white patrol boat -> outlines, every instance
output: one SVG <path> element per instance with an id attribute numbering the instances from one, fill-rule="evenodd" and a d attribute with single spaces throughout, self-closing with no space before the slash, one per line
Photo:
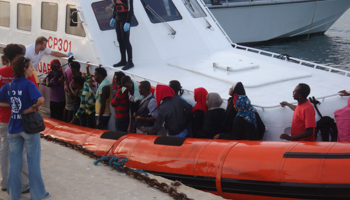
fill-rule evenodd
<path id="1" fill-rule="evenodd" d="M 248 96 L 260 115 L 267 128 L 263 140 L 278 140 L 281 133 L 288 132 L 291 125 L 293 112 L 288 108 L 282 108 L 278 103 L 285 101 L 296 103 L 292 96 L 295 86 L 301 83 L 307 83 L 311 88 L 311 96 L 315 96 L 322 103 L 319 107 L 322 114 L 333 117 L 333 112 L 346 105 L 347 99 L 339 96 L 337 92 L 350 85 L 349 72 L 342 70 L 293 58 L 290 60 L 273 53 L 233 44 L 204 2 L 200 0 L 140 0 L 134 2 L 134 18 L 131 23 L 131 41 L 133 48 L 133 55 L 135 67 L 124 72 L 137 81 L 144 80 L 150 81 L 153 86 L 157 84 L 168 84 L 170 80 L 179 80 L 186 91 L 184 97 L 188 101 L 193 104 L 193 90 L 198 87 L 204 87 L 210 92 L 217 92 L 225 99 L 229 99 L 228 90 L 235 82 L 240 81 L 244 84 Z M 109 79 L 112 80 L 115 71 L 120 70 L 111 66 L 121 60 L 115 30 L 109 26 L 112 9 L 112 1 L 80 0 L 0 0 L 0 36 L 1 49 L 11 43 L 18 43 L 26 45 L 32 44 L 38 36 L 44 36 L 48 38 L 48 48 L 65 53 L 72 51 L 76 58 L 82 65 L 81 69 L 85 71 L 85 63 L 89 60 L 92 64 L 91 73 L 101 63 L 107 70 Z M 37 69 L 39 76 L 50 70 L 50 61 L 55 57 L 45 56 Z M 41 86 L 41 90 L 47 100 L 49 94 L 48 89 Z M 114 117 L 110 119 L 110 126 L 113 130 Z M 66 64 L 67 60 L 61 58 L 61 63 Z M 49 108 L 48 100 L 43 109 Z M 93 82 L 93 87 L 98 86 Z"/>
<path id="2" fill-rule="evenodd" d="M 262 42 L 271 40 L 325 32 L 347 11 L 350 6 L 350 0 L 204 0 L 212 12 L 233 42 L 242 44 Z"/>

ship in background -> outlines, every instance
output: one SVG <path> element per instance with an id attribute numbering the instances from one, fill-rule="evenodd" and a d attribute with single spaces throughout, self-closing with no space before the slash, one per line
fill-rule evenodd
<path id="1" fill-rule="evenodd" d="M 350 6 L 350 0 L 204 0 L 210 10 L 228 35 L 234 43 L 245 44 L 253 44 L 261 42 L 286 38 L 304 35 L 320 33 L 324 33 L 347 11 Z"/>

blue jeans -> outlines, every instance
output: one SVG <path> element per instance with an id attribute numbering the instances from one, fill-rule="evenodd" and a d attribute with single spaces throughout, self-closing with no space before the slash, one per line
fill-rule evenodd
<path id="1" fill-rule="evenodd" d="M 46 195 L 46 191 L 44 183 L 42 178 L 40 166 L 41 154 L 40 135 L 39 133 L 33 134 L 26 134 L 25 132 L 21 132 L 16 134 L 7 134 L 9 145 L 9 156 L 10 166 L 7 190 L 11 200 L 17 200 L 20 198 L 22 191 L 22 186 L 20 176 L 22 166 L 23 158 L 22 154 L 23 150 L 23 146 L 25 146 L 27 151 L 27 156 L 29 175 L 29 183 L 31 199 L 34 200 L 38 200 Z"/>
<path id="2" fill-rule="evenodd" d="M 116 120 L 115 123 L 115 131 L 126 132 L 127 132 L 129 125 L 129 120 L 124 120 L 126 121 L 120 120 Z"/>
<path id="3" fill-rule="evenodd" d="M 108 130 L 108 123 L 111 116 L 102 116 L 99 123 L 100 129 L 107 130 Z M 97 122 L 98 117 L 96 115 L 95 118 Z"/>
<path id="4" fill-rule="evenodd" d="M 188 134 L 188 130 L 186 129 L 184 130 L 180 133 L 176 135 L 169 135 L 167 136 L 174 137 L 186 137 Z"/>

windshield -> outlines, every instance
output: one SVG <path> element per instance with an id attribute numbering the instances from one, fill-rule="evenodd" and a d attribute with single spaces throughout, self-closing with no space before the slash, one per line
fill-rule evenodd
<path id="1" fill-rule="evenodd" d="M 163 20 L 166 22 L 171 21 L 180 20 L 183 18 L 182 17 L 178 11 L 174 4 L 171 0 L 141 0 L 142 3 L 149 18 L 152 23 L 158 23 L 163 22 Z"/>
<path id="2" fill-rule="evenodd" d="M 185 6 L 190 13 L 192 17 L 197 18 L 201 17 L 205 17 L 207 16 L 202 9 L 196 0 L 182 0 Z"/>
<path id="3" fill-rule="evenodd" d="M 92 8 L 96 18 L 99 26 L 102 31 L 114 29 L 113 27 L 110 27 L 110 21 L 113 15 L 113 5 L 111 1 L 107 0 L 108 1 L 101 1 L 93 3 L 92 4 Z M 137 26 L 138 24 L 138 22 L 134 14 L 133 16 L 130 23 L 131 27 Z"/>

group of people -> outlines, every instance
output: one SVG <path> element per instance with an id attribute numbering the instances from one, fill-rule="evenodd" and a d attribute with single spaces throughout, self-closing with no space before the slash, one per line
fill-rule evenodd
<path id="1" fill-rule="evenodd" d="M 52 55 L 58 57 L 69 57 L 73 53 L 64 54 L 59 52 L 51 51 L 47 46 L 48 40 L 44 37 L 38 37 L 34 44 L 26 46 L 19 44 L 9 44 L 3 50 L 4 55 L 0 58 L 3 66 L 0 70 L 0 142 L 0 163 L 2 178 L 0 185 L 2 191 L 7 191 L 12 200 L 19 200 L 22 193 L 30 193 L 31 199 L 35 200 L 42 199 L 49 197 L 50 193 L 46 191 L 44 183 L 41 175 L 40 162 L 41 149 L 40 142 L 40 133 L 30 134 L 24 132 L 21 119 L 21 115 L 37 111 L 44 102 L 44 98 L 38 89 L 39 80 L 36 74 L 36 69 L 43 55 Z M 53 82 L 49 85 L 57 84 Z M 59 95 L 55 96 L 59 99 Z M 58 65 L 53 64 L 54 67 Z"/>
<path id="2" fill-rule="evenodd" d="M 193 107 L 182 97 L 183 91 L 180 82 L 176 80 L 170 81 L 168 85 L 158 85 L 153 89 L 149 81 L 136 82 L 121 71 L 115 72 L 112 83 L 107 79 L 107 70 L 100 66 L 94 69 L 95 80 L 98 84 L 97 90 L 93 92 L 91 83 L 90 64 L 86 63 L 86 74 L 80 73 L 80 63 L 73 60 L 71 52 L 67 54 L 52 51 L 46 47 L 48 40 L 40 36 L 35 43 L 26 47 L 19 44 L 9 44 L 4 49 L 4 55 L 1 60 L 3 66 L 0 70 L 0 137 L 1 141 L 0 150 L 0 163 L 2 176 L 1 187 L 2 191 L 7 191 L 12 199 L 19 199 L 22 192 L 30 192 L 32 199 L 41 199 L 51 196 L 46 190 L 41 176 L 40 165 L 40 133 L 28 134 L 24 132 L 20 115 L 37 111 L 44 102 L 44 98 L 38 89 L 39 81 L 35 73 L 37 67 L 44 54 L 59 57 L 68 57 L 68 67 L 63 71 L 60 61 L 56 58 L 50 62 L 51 70 L 40 84 L 50 87 L 50 112 L 52 118 L 91 128 L 108 129 L 111 115 L 111 108 L 115 110 L 115 131 L 155 135 L 164 127 L 168 136 L 219 139 L 246 140 L 262 140 L 266 128 L 256 109 L 252 106 L 242 83 L 238 82 L 229 89 L 229 97 L 226 109 L 221 108 L 223 101 L 218 93 L 209 93 L 206 89 L 201 87 L 194 90 L 194 99 L 196 103 Z M 310 88 L 307 84 L 301 83 L 294 89 L 293 96 L 298 102 L 297 106 L 283 101 L 280 106 L 287 106 L 294 111 L 291 129 L 291 134 L 281 134 L 280 139 L 299 141 L 315 141 L 314 133 L 316 126 L 314 108 L 307 98 L 310 93 Z M 350 95 L 346 91 L 342 91 L 342 96 Z"/>

